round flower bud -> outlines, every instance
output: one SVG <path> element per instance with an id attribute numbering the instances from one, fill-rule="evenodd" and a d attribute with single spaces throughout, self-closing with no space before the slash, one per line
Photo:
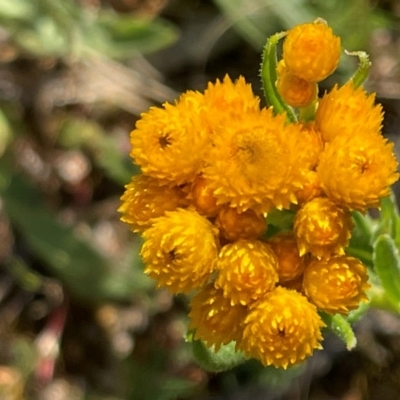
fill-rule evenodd
<path id="1" fill-rule="evenodd" d="M 317 97 L 317 92 L 318 88 L 316 82 L 309 82 L 291 73 L 286 66 L 284 60 L 281 60 L 278 64 L 277 71 L 278 75 L 277 84 L 277 89 L 283 100 L 289 105 L 293 107 L 304 107 L 312 103 Z"/>
<path id="2" fill-rule="evenodd" d="M 348 244 L 351 235 L 351 231 L 353 224 L 350 212 L 338 206 L 330 199 L 321 197 L 317 197 L 303 205 L 297 213 L 294 222 L 294 231 L 301 255 L 309 252 L 318 258 L 328 258 L 334 254 L 344 254 L 344 249 Z"/>
<path id="3" fill-rule="evenodd" d="M 341 45 L 340 38 L 334 35 L 331 28 L 327 25 L 325 21 L 319 19 L 313 23 L 308 23 L 299 25 L 289 30 L 283 44 L 283 59 L 291 73 L 309 82 L 319 82 L 334 72 L 338 65 L 341 53 Z"/>
<path id="4" fill-rule="evenodd" d="M 365 291 L 369 288 L 367 271 L 363 264 L 357 259 L 349 256 L 336 256 L 326 260 L 314 260 L 307 266 L 304 274 L 303 285 L 305 293 L 307 296 L 319 309 L 328 313 L 337 313 L 346 314 L 351 310 L 358 308 L 360 302 L 368 300 Z"/>
<path id="5" fill-rule="evenodd" d="M 304 256 L 299 256 L 299 250 L 296 239 L 292 232 L 282 232 L 274 236 L 267 242 L 271 247 L 277 257 L 278 263 L 278 268 L 279 282 L 290 281 L 295 279 L 302 275 L 305 265 L 305 261 Z"/>
<path id="6" fill-rule="evenodd" d="M 309 302 L 302 294 L 282 287 L 278 287 L 251 305 L 249 313 L 244 324 L 243 339 L 237 347 L 249 356 L 259 359 L 264 366 L 272 365 L 278 368 L 285 368 L 300 362 L 312 354 L 313 350 L 321 348 L 322 335 L 321 330 L 325 325 L 318 314 L 316 307 Z"/>
<path id="7" fill-rule="evenodd" d="M 141 256 L 146 266 L 145 273 L 157 280 L 158 286 L 166 287 L 173 293 L 187 293 L 204 285 L 209 279 L 214 269 L 218 255 L 218 246 L 216 238 L 218 233 L 217 229 L 205 218 L 193 211 L 179 209 L 175 211 L 167 212 L 165 216 L 156 219 L 151 227 L 142 234 L 145 241 L 142 247 Z"/>
<path id="8" fill-rule="evenodd" d="M 195 330 L 194 339 L 199 339 L 205 342 L 208 347 L 215 346 L 217 352 L 222 344 L 227 344 L 233 341 L 237 342 L 241 340 L 243 331 L 243 323 L 247 313 L 247 308 L 239 304 L 231 305 L 230 300 L 224 297 L 222 290 L 215 288 L 211 282 L 192 297 L 190 304 L 190 309 L 189 316 L 190 320 L 189 327 L 190 330 Z"/>
<path id="9" fill-rule="evenodd" d="M 240 239 L 256 239 L 263 235 L 266 230 L 267 225 L 265 219 L 262 215 L 258 214 L 251 210 L 248 210 L 240 213 L 237 209 L 229 207 L 224 207 L 219 213 L 215 223 L 224 237 L 229 240 L 234 241 Z"/>
<path id="10" fill-rule="evenodd" d="M 275 255 L 270 246 L 262 242 L 255 240 L 237 240 L 239 241 L 227 245 L 222 248 L 219 255 L 217 265 L 218 275 L 215 282 L 215 286 L 223 290 L 224 296 L 230 299 L 232 305 L 237 304 L 247 305 L 267 292 L 273 289 L 278 281 L 277 264 L 277 260 Z"/>
<path id="11" fill-rule="evenodd" d="M 193 183 L 189 194 L 188 198 L 194 206 L 199 213 L 208 217 L 215 217 L 218 213 L 222 206 L 222 205 L 217 204 L 216 199 L 213 194 L 213 192 L 209 185 L 209 182 L 203 176 L 198 176 Z"/>

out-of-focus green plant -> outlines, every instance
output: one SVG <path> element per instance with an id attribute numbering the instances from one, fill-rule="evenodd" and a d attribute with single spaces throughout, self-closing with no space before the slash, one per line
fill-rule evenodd
<path id="1" fill-rule="evenodd" d="M 78 57 L 84 57 L 95 51 L 104 56 L 116 59 L 126 59 L 136 54 L 152 52 L 171 44 L 177 37 L 177 30 L 173 25 L 164 20 L 139 17 L 132 15 L 121 15 L 114 12 L 101 9 L 96 11 L 86 10 L 74 1 L 38 0 L 34 2 L 27 0 L 19 0 L 11 2 L 6 0 L 0 0 L 0 23 L 9 33 L 16 44 L 23 50 L 37 56 L 44 56 L 63 57 L 68 55 Z"/>

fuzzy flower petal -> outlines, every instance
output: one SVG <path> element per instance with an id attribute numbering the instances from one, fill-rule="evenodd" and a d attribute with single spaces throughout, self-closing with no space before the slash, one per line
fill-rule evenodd
<path id="1" fill-rule="evenodd" d="M 303 283 L 304 290 L 307 296 L 319 309 L 329 313 L 337 313 L 346 314 L 351 310 L 358 308 L 360 302 L 368 300 L 365 292 L 369 288 L 367 271 L 363 264 L 357 259 L 349 256 L 338 256 L 325 260 L 313 260 L 306 268 Z"/>
<path id="2" fill-rule="evenodd" d="M 224 246 L 221 250 L 218 259 L 217 265 L 218 275 L 215 282 L 215 286 L 222 289 L 225 297 L 229 298 L 232 304 L 238 304 L 247 305 L 267 292 L 273 289 L 278 281 L 277 264 L 277 260 L 275 255 L 269 245 L 259 241 L 239 240 L 234 243 Z"/>
<path id="3" fill-rule="evenodd" d="M 146 266 L 145 273 L 156 280 L 159 286 L 166 287 L 173 293 L 187 293 L 204 285 L 209 279 L 214 269 L 218 254 L 218 244 L 216 240 L 217 230 L 209 221 L 193 211 L 179 209 L 166 213 L 165 217 L 160 217 L 154 221 L 153 226 L 143 233 L 145 241 L 142 247 L 141 256 Z"/>
<path id="4" fill-rule="evenodd" d="M 285 368 L 300 362 L 312 354 L 313 350 L 321 348 L 320 343 L 322 339 L 321 330 L 324 324 L 317 312 L 316 306 L 310 304 L 306 298 L 298 292 L 281 287 L 277 287 L 251 306 L 249 313 L 245 321 L 245 327 L 242 340 L 239 346 L 247 355 L 259 359 L 264 366 L 272 365 L 279 368 Z"/>
<path id="5" fill-rule="evenodd" d="M 204 341 L 208 347 L 215 346 L 215 351 L 218 351 L 221 345 L 230 343 L 232 341 L 240 341 L 243 333 L 243 323 L 247 313 L 247 308 L 239 304 L 235 305 L 230 305 L 230 300 L 224 297 L 222 290 L 215 288 L 213 284 L 208 284 L 191 299 L 189 317 L 190 319 L 189 330 L 195 330 L 194 338 Z"/>
<path id="6" fill-rule="evenodd" d="M 368 95 L 362 87 L 355 89 L 351 81 L 341 87 L 335 86 L 331 91 L 325 94 L 319 103 L 315 118 L 317 126 L 321 133 L 322 139 L 326 142 L 331 142 L 337 135 L 349 137 L 347 136 L 361 135 L 365 139 L 367 133 L 374 134 L 380 134 L 383 118 L 382 106 L 379 104 L 375 105 L 375 94 Z"/>
<path id="7" fill-rule="evenodd" d="M 131 155 L 137 165 L 141 167 L 143 173 L 175 185 L 193 181 L 194 177 L 200 172 L 203 165 L 204 154 L 209 144 L 209 131 L 202 118 L 204 103 L 203 94 L 196 92 L 185 92 L 174 106 L 166 102 L 162 108 L 153 107 L 146 113 L 142 114 L 136 125 L 136 129 L 131 132 L 131 142 L 132 146 Z"/>
<path id="8" fill-rule="evenodd" d="M 226 75 L 222 82 L 218 80 L 214 83 L 209 83 L 204 93 L 204 101 L 207 107 L 207 114 L 206 116 L 212 126 L 219 124 L 223 120 L 235 119 L 240 118 L 241 114 L 248 113 L 259 112 L 260 107 L 259 106 L 260 99 L 253 92 L 250 84 L 246 83 L 245 79 L 241 75 L 236 81 L 232 81 L 228 75 Z"/>
<path id="9" fill-rule="evenodd" d="M 331 142 L 326 144 L 324 150 L 321 155 L 319 164 L 317 168 L 318 179 L 326 195 L 339 204 L 354 210 L 364 211 L 371 207 L 378 207 L 380 199 L 388 195 L 390 186 L 398 179 L 399 175 L 397 171 L 398 163 L 393 152 L 393 143 L 388 143 L 387 139 L 379 135 L 368 135 L 361 135 L 345 136 L 338 136 Z"/>
<path id="10" fill-rule="evenodd" d="M 283 44 L 283 58 L 289 70 L 295 75 L 309 82 L 318 82 L 324 79 L 331 74 L 336 69 L 339 62 L 341 51 L 341 45 L 340 38 L 334 35 L 331 28 L 328 27 L 325 21 L 317 20 L 316 22 L 303 24 L 296 26 L 289 30 Z"/>
<path id="11" fill-rule="evenodd" d="M 206 160 L 208 164 L 204 171 L 204 175 L 209 181 L 218 203 L 229 203 L 241 212 L 251 208 L 259 213 L 264 213 L 273 207 L 282 208 L 289 208 L 290 204 L 296 202 L 295 192 L 301 188 L 305 180 L 305 172 L 308 168 L 307 162 L 298 150 L 302 145 L 300 130 L 301 126 L 294 124 L 286 124 L 285 115 L 274 116 L 271 109 L 263 109 L 259 114 L 244 114 L 241 119 L 236 121 L 227 121 L 213 137 L 214 145 L 207 154 Z"/>
<path id="12" fill-rule="evenodd" d="M 350 212 L 337 205 L 331 200 L 327 198 L 318 197 L 304 204 L 297 213 L 294 222 L 294 231 L 301 255 L 309 252 L 318 258 L 327 258 L 334 254 L 344 254 L 344 249 L 348 244 L 350 238 L 353 225 Z"/>
<path id="13" fill-rule="evenodd" d="M 122 215 L 121 220 L 129 225 L 134 232 L 140 232 L 149 227 L 152 223 L 153 219 L 164 215 L 165 211 L 172 211 L 186 204 L 185 195 L 179 187 L 171 187 L 161 186 L 160 182 L 156 179 L 140 174 L 133 177 L 130 183 L 126 186 L 125 191 L 121 198 L 122 203 L 118 210 Z"/>

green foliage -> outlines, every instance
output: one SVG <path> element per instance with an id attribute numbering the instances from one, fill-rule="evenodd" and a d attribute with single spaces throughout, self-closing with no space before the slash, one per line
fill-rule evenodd
<path id="1" fill-rule="evenodd" d="M 10 1 L 0 0 L 0 21 L 10 34 L 16 44 L 23 50 L 35 56 L 42 57 L 46 56 L 61 57 L 71 56 L 81 58 L 97 53 L 107 57 L 120 60 L 127 59 L 140 53 L 148 53 L 162 48 L 170 44 L 177 39 L 177 29 L 167 21 L 146 19 L 131 15 L 122 15 L 106 10 L 102 10 L 98 13 L 82 8 L 76 1 L 38 0 L 34 2 L 27 0 Z"/>

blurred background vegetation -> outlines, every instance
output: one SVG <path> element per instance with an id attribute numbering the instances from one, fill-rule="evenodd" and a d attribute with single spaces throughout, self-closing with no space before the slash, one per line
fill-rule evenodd
<path id="1" fill-rule="evenodd" d="M 349 354 L 337 338 L 326 336 L 324 351 L 317 353 L 308 363 L 284 372 L 249 362 L 228 372 L 208 375 L 194 362 L 190 346 L 184 340 L 187 320 L 185 298 L 173 298 L 165 290 L 155 290 L 153 282 L 143 275 L 138 252 L 141 242 L 119 219 L 117 210 L 123 187 L 137 171 L 129 157 L 129 135 L 139 115 L 150 106 L 173 100 L 184 89 L 203 90 L 207 83 L 228 74 L 234 79 L 243 74 L 257 93 L 261 95 L 258 74 L 261 50 L 268 35 L 320 17 L 326 19 L 349 51 L 365 50 L 370 53 L 373 65 L 367 89 L 376 91 L 386 110 L 384 133 L 398 143 L 400 106 L 400 0 L 53 0 L 0 0 L 0 399 L 79 400 L 223 400 L 257 399 L 270 400 L 362 400 L 398 400 L 400 396 L 400 319 L 390 314 L 371 310 L 355 327 L 359 342 L 358 348 Z M 344 56 L 339 70 L 325 82 L 323 89 L 338 81 L 343 83 L 354 71 L 357 61 Z"/>

